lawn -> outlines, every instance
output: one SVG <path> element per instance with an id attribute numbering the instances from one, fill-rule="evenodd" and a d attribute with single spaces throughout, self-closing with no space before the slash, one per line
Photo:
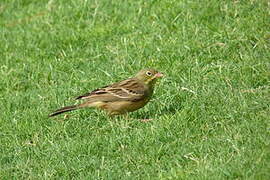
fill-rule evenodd
<path id="1" fill-rule="evenodd" d="M 91 0 L 1 0 L 0 5 L 0 140 L 0 179 L 181 179 L 248 179 L 263 180 L 270 179 L 270 12 L 270 3 L 266 0 L 226 1 L 210 0 L 201 1 L 181 0 L 127 0 L 123 1 Z M 108 84 L 131 76 L 144 67 L 153 67 L 167 75 L 158 82 L 151 102 L 141 109 L 126 116 L 108 117 L 104 112 L 94 109 L 84 109 L 49 118 L 48 114 L 60 107 L 76 103 L 74 97 Z M 140 122 L 144 118 L 154 119 L 146 123 Z"/>

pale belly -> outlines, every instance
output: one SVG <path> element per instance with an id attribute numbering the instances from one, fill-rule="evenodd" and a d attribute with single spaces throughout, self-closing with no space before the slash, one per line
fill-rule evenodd
<path id="1" fill-rule="evenodd" d="M 140 108 L 141 108 L 146 105 L 149 100 L 150 99 L 146 99 L 139 101 L 135 102 L 127 101 L 119 101 L 107 103 L 101 106 L 100 107 L 100 108 L 105 110 L 106 111 L 111 115 L 123 114 L 125 113 L 134 111 Z"/>

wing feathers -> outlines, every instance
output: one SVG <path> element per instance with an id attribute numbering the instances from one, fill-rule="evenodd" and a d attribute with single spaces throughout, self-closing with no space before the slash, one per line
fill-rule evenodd
<path id="1" fill-rule="evenodd" d="M 91 92 L 85 94 L 76 98 L 77 99 L 91 99 L 94 101 L 95 98 L 98 101 L 107 101 L 105 102 L 112 101 L 118 101 L 125 100 L 136 101 L 139 99 L 144 98 L 146 94 L 144 85 L 134 78 L 132 78 L 117 83 L 111 84 L 113 85 L 102 87 L 104 88 L 97 89 Z"/>

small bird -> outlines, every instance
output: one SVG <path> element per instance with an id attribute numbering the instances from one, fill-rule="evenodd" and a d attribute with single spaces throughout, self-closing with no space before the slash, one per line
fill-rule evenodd
<path id="1" fill-rule="evenodd" d="M 138 72 L 134 77 L 118 82 L 112 84 L 92 91 L 77 97 L 76 100 L 84 100 L 84 102 L 77 105 L 67 106 L 57 110 L 49 115 L 49 117 L 52 117 L 62 113 L 82 108 L 87 107 L 94 107 L 99 108 L 106 111 L 110 115 L 118 115 L 123 114 L 134 111 L 146 105 L 149 101 L 152 95 L 154 90 L 154 86 L 158 78 L 162 77 L 163 74 L 154 69 L 144 69 Z"/>

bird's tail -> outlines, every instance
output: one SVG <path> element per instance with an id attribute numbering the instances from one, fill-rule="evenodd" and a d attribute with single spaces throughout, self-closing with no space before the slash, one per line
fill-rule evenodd
<path id="1" fill-rule="evenodd" d="M 80 108 L 80 105 L 74 105 L 70 106 L 67 106 L 59 109 L 49 115 L 49 117 L 51 117 L 61 114 L 65 112 L 72 111 L 77 109 Z"/>

